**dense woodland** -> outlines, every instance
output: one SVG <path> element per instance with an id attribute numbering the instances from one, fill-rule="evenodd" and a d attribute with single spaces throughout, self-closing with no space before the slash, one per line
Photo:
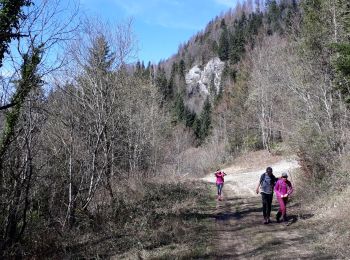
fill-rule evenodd
<path id="1" fill-rule="evenodd" d="M 0 202 L 0 257 L 19 256 L 55 256 L 88 257 L 104 256 L 104 242 L 110 251 L 117 253 L 134 248 L 151 248 L 179 240 L 184 232 L 173 226 L 159 231 L 160 227 L 169 225 L 161 220 L 170 216 L 184 227 L 191 224 L 179 218 L 184 207 L 183 203 L 191 197 L 205 198 L 201 189 L 196 189 L 190 194 L 185 182 L 172 182 L 171 179 L 186 178 L 188 173 L 199 176 L 229 161 L 239 154 L 251 150 L 266 149 L 273 153 L 280 153 L 287 149 L 299 157 L 306 183 L 317 186 L 315 195 L 347 192 L 349 187 L 350 125 L 349 115 L 350 93 L 350 3 L 345 0 L 274 0 L 247 2 L 232 9 L 210 21 L 205 29 L 180 46 L 177 54 L 157 64 L 135 62 L 136 46 L 131 20 L 114 26 L 92 18 L 80 20 L 78 11 L 67 14 L 71 19 L 63 19 L 61 15 L 66 8 L 57 1 L 46 0 L 36 6 L 29 0 L 0 0 L 0 65 L 3 72 L 1 77 Z M 225 64 L 219 92 L 209 95 L 200 113 L 196 114 L 185 105 L 187 97 L 185 75 L 193 65 L 204 66 L 212 57 L 219 57 Z M 92 245 L 86 241 L 98 241 Z"/>

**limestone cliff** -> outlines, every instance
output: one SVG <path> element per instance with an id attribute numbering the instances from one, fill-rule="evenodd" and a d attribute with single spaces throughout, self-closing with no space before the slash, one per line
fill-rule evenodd
<path id="1" fill-rule="evenodd" d="M 186 80 L 187 90 L 186 88 L 187 95 L 186 104 L 189 109 L 197 113 L 201 111 L 205 99 L 209 96 L 211 100 L 219 91 L 221 81 L 221 77 L 224 67 L 224 63 L 217 57 L 212 59 L 202 68 L 197 65 L 191 68 L 186 75 Z"/>

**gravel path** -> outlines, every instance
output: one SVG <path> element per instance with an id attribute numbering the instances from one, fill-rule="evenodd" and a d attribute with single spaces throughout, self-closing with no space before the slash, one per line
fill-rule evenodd
<path id="1" fill-rule="evenodd" d="M 232 197 L 232 192 L 238 196 L 256 196 L 255 190 L 261 174 L 265 172 L 265 167 L 257 170 L 245 172 L 243 168 L 232 166 L 222 170 L 228 175 L 225 178 L 225 190 L 226 192 L 230 190 L 230 194 Z M 297 161 L 293 160 L 283 160 L 272 165 L 274 175 L 277 177 L 281 176 L 282 172 L 288 172 L 290 176 L 290 180 L 293 181 L 293 176 L 291 170 L 299 167 Z M 215 183 L 214 172 L 203 179 L 208 182 Z"/>
<path id="2" fill-rule="evenodd" d="M 294 202 L 291 203 L 288 213 L 290 220 L 288 224 L 274 222 L 267 225 L 262 224 L 261 197 L 254 192 L 260 176 L 266 168 L 246 172 L 240 167 L 233 166 L 222 170 L 229 174 L 225 177 L 224 194 L 224 200 L 216 202 L 215 223 L 215 233 L 213 243 L 215 249 L 210 256 L 206 257 L 212 259 L 330 259 L 329 256 L 321 256 L 316 253 L 308 241 L 312 241 L 312 232 L 306 229 L 298 215 L 297 207 L 293 206 Z M 275 176 L 279 177 L 282 172 L 289 172 L 291 181 L 293 182 L 293 176 L 290 171 L 300 166 L 293 160 L 282 160 L 274 164 L 270 165 L 273 169 Z M 203 179 L 214 184 L 215 180 L 213 173 Z M 274 216 L 278 208 L 276 199 L 274 198 L 272 216 Z"/>

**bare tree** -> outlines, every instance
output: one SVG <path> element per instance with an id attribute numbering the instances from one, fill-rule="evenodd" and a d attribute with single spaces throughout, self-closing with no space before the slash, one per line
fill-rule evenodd
<path id="1" fill-rule="evenodd" d="M 5 58 L 3 63 L 9 77 L 3 81 L 3 104 L 2 109 L 6 109 L 4 119 L 0 150 L 0 160 L 1 180 L 0 185 L 2 202 L 1 207 L 2 214 L 1 223 L 1 246 L 2 252 L 11 251 L 11 247 L 23 237 L 29 221 L 28 214 L 31 210 L 32 195 L 35 177 L 37 177 L 39 165 L 35 163 L 38 155 L 37 151 L 38 137 L 42 124 L 43 116 L 38 108 L 42 106 L 43 94 L 41 89 L 43 85 L 43 78 L 58 65 L 46 67 L 45 61 L 57 44 L 68 39 L 75 27 L 68 23 L 62 24 L 59 19 L 62 11 L 58 2 L 43 1 L 39 4 L 29 6 L 23 12 L 23 17 L 16 28 L 18 34 L 26 37 L 16 37 L 11 44 L 11 50 Z M 50 63 L 54 65 L 53 58 Z"/>
<path id="2" fill-rule="evenodd" d="M 64 216 L 61 210 L 57 217 L 61 224 L 61 228 L 65 231 L 66 223 L 70 223 L 70 227 L 74 227 L 75 211 L 84 212 L 88 215 L 92 214 L 103 205 L 109 206 L 103 213 L 112 213 L 118 200 L 117 192 L 120 188 L 118 183 L 127 176 L 140 177 L 147 177 L 155 173 L 155 168 L 163 155 L 160 151 L 163 140 L 161 133 L 164 129 L 167 122 L 159 106 L 159 94 L 150 77 L 141 77 L 132 74 L 128 63 L 134 58 L 135 48 L 130 21 L 114 26 L 90 20 L 84 25 L 76 42 L 70 47 L 68 55 L 72 58 L 69 66 L 63 77 L 57 77 L 57 88 L 50 94 L 52 105 L 48 109 L 50 115 L 47 126 L 46 148 L 62 160 L 62 164 L 51 163 L 53 170 L 52 174 L 68 179 L 63 190 L 63 202 L 62 207 L 66 208 Z M 62 151 L 66 151 L 66 155 L 62 156 Z M 60 135 L 56 132 L 60 128 Z"/>

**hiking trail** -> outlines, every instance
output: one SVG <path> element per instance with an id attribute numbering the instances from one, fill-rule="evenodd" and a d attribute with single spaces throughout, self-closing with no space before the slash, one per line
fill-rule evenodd
<path id="1" fill-rule="evenodd" d="M 294 204 L 293 199 L 287 209 L 287 214 L 289 217 L 288 225 L 284 223 L 276 223 L 275 217 L 278 207 L 277 199 L 274 197 L 271 215 L 272 223 L 267 225 L 263 224 L 261 196 L 255 192 L 260 176 L 265 170 L 267 166 L 272 166 L 275 177 L 280 177 L 283 172 L 289 172 L 290 179 L 293 184 L 293 174 L 289 171 L 299 167 L 298 163 L 294 160 L 288 160 L 280 158 L 278 160 L 263 167 L 257 166 L 253 169 L 236 165 L 222 169 L 226 173 L 223 191 L 223 201 L 216 201 L 214 232 L 213 239 L 214 249 L 210 256 L 210 259 L 318 259 L 328 259 L 316 253 L 308 241 L 312 235 L 301 223 L 297 207 L 292 205 Z M 202 179 L 215 185 L 214 172 Z"/>

